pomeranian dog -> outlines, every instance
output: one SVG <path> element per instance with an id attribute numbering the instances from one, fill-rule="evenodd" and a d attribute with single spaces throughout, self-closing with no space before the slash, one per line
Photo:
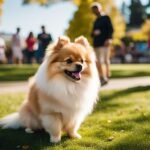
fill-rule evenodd
<path id="1" fill-rule="evenodd" d="M 18 112 L 12 114 L 5 117 L 0 120 L 0 127 L 4 129 L 9 128 L 18 129 L 16 128 L 24 127 L 26 132 L 31 133 L 38 129 L 43 129 L 50 134 L 50 142 L 55 143 L 59 142 L 61 139 L 61 132 L 64 131 L 72 138 L 81 138 L 77 131 L 86 116 L 91 112 L 96 101 L 99 89 L 100 83 L 98 74 L 96 66 L 96 60 L 94 52 L 87 40 L 87 39 L 82 36 L 77 38 L 74 42 L 70 42 L 70 39 L 66 37 L 60 37 L 57 42 L 52 45 L 48 47 L 46 56 L 43 62 L 34 76 L 29 81 L 29 89 L 27 97 L 20 108 Z"/>

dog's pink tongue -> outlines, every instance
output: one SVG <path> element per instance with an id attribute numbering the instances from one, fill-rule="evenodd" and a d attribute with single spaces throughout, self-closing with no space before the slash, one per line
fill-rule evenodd
<path id="1" fill-rule="evenodd" d="M 76 72 L 72 73 L 76 78 L 80 78 L 80 73 Z"/>

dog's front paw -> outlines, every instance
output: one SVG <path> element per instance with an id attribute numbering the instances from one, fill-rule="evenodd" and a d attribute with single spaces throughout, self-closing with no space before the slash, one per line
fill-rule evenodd
<path id="1" fill-rule="evenodd" d="M 51 136 L 50 141 L 52 143 L 57 143 L 61 141 L 61 137 L 59 136 Z"/>
<path id="2" fill-rule="evenodd" d="M 26 127 L 25 132 L 31 134 L 35 132 L 31 129 L 31 128 L 27 128 Z"/>
<path id="3" fill-rule="evenodd" d="M 68 135 L 72 138 L 82 139 L 80 138 L 82 138 L 80 134 L 76 133 L 72 133 Z"/>

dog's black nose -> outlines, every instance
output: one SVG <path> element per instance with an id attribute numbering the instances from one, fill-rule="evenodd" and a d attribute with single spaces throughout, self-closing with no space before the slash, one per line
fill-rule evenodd
<path id="1" fill-rule="evenodd" d="M 79 73 L 82 69 L 82 65 L 78 64 L 76 64 L 76 69 Z"/>

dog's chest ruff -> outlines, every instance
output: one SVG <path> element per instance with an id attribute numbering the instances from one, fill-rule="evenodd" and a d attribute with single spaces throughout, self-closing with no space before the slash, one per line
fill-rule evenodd
<path id="1" fill-rule="evenodd" d="M 75 83 L 69 80 L 64 78 L 65 79 L 60 78 L 56 79 L 50 79 L 48 82 L 46 74 L 47 72 L 47 61 L 45 61 L 40 67 L 38 71 L 35 76 L 35 81 L 36 83 L 38 88 L 43 92 L 50 97 L 52 97 L 59 102 L 57 103 L 60 104 L 59 110 L 55 110 L 64 112 L 66 108 L 66 111 L 67 109 L 69 113 L 70 109 L 73 113 L 73 111 L 78 112 L 82 111 L 83 114 L 83 112 L 86 114 L 92 111 L 93 105 L 95 103 L 97 94 L 97 86 L 94 85 L 97 83 L 96 78 L 86 79 L 80 81 L 80 83 Z M 49 108 L 48 104 L 45 104 L 45 108 Z M 52 107 L 55 108 L 55 107 L 56 106 Z"/>

